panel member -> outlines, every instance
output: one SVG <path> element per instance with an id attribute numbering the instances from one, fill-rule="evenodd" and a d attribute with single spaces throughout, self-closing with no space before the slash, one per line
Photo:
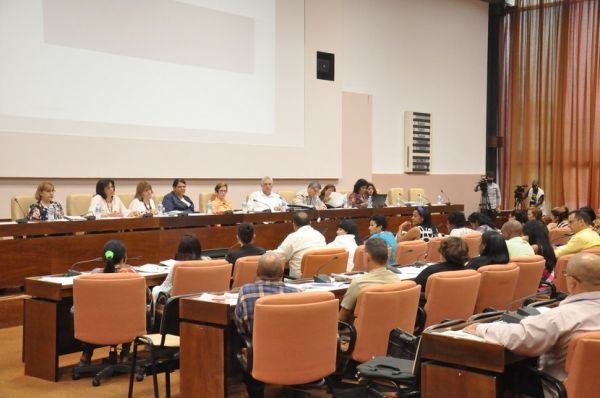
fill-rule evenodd
<path id="1" fill-rule="evenodd" d="M 233 208 L 230 202 L 226 198 L 228 190 L 228 185 L 222 182 L 218 182 L 214 188 L 216 196 L 212 202 L 212 206 L 214 214 L 222 214 L 226 212 L 232 212 Z"/>
<path id="2" fill-rule="evenodd" d="M 135 211 L 130 212 L 120 199 L 115 193 L 115 187 L 114 180 L 110 179 L 99 179 L 96 185 L 96 195 L 92 197 L 88 211 L 90 213 L 94 213 L 97 206 L 100 205 L 102 217 L 135 217 L 139 216 L 139 212 Z"/>
<path id="3" fill-rule="evenodd" d="M 158 214 L 154 201 L 152 197 L 153 193 L 152 187 L 147 181 L 142 181 L 137 184 L 135 196 L 129 206 L 129 211 L 137 211 L 140 215 L 147 214 Z"/>
<path id="4" fill-rule="evenodd" d="M 186 189 L 186 181 L 180 178 L 176 178 L 172 184 L 173 190 L 164 197 L 162 202 L 166 212 L 174 211 L 175 210 L 185 212 L 194 212 L 194 203 L 189 197 L 185 195 Z"/>
<path id="5" fill-rule="evenodd" d="M 253 212 L 270 211 L 281 211 L 281 197 L 276 193 L 272 192 L 273 184 L 273 178 L 266 176 L 261 179 L 261 190 L 251 193 L 248 198 L 248 210 Z"/>
<path id="6" fill-rule="evenodd" d="M 30 220 L 48 220 L 48 210 L 52 205 L 55 210 L 54 219 L 62 219 L 64 215 L 63 209 L 60 203 L 54 201 L 55 188 L 52 183 L 44 181 L 39 184 L 35 193 L 36 203 L 31 204 L 27 217 Z"/>
<path id="7" fill-rule="evenodd" d="M 317 181 L 312 181 L 308 184 L 307 188 L 296 193 L 293 202 L 294 205 L 308 206 L 312 207 L 316 209 L 326 209 L 326 205 L 320 200 L 319 195 L 321 188 L 321 184 Z"/>

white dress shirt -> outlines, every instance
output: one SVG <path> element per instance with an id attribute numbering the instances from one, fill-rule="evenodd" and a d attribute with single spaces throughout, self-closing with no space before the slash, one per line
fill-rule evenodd
<path id="1" fill-rule="evenodd" d="M 259 212 L 267 210 L 267 209 L 273 211 L 277 207 L 281 205 L 281 197 L 277 193 L 271 192 L 271 194 L 267 196 L 260 190 L 256 191 L 249 195 L 248 200 L 248 211 L 253 212 Z"/>
<path id="2" fill-rule="evenodd" d="M 111 206 L 109 206 L 106 200 L 99 195 L 93 195 L 88 211 L 90 213 L 94 213 L 97 205 L 100 204 L 102 214 L 108 214 L 113 212 L 117 212 L 121 213 L 125 218 L 130 212 L 117 195 L 114 195 L 112 201 Z"/>
<path id="3" fill-rule="evenodd" d="M 151 197 L 149 202 L 150 206 L 150 209 L 146 208 L 144 202 L 136 198 L 134 198 L 130 204 L 129 207 L 129 211 L 137 211 L 141 213 L 145 213 L 153 209 L 155 209 L 155 204 L 152 198 Z"/>
<path id="4" fill-rule="evenodd" d="M 454 237 L 461 237 L 465 235 L 476 233 L 478 233 L 478 231 L 476 231 L 467 227 L 464 227 L 460 228 L 455 228 L 450 231 L 449 236 Z"/>
<path id="5" fill-rule="evenodd" d="M 354 234 L 345 234 L 343 235 L 337 235 L 335 239 L 326 246 L 329 247 L 334 247 L 334 248 L 338 247 L 343 248 L 347 250 L 349 254 L 346 272 L 352 271 L 354 264 L 353 259 L 357 246 Z"/>
<path id="6" fill-rule="evenodd" d="M 296 231 L 288 235 L 285 239 L 274 252 L 282 255 L 289 263 L 290 276 L 293 278 L 301 278 L 301 261 L 304 254 L 311 249 L 325 248 L 326 244 L 324 236 L 318 231 L 314 229 L 309 225 L 301 227 Z"/>

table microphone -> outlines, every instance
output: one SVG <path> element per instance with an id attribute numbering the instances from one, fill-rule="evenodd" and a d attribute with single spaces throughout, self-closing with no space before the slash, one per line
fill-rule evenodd
<path id="1" fill-rule="evenodd" d="M 448 205 L 451 205 L 451 202 L 449 196 L 441 189 L 440 191 L 445 198 L 446 198 L 446 203 L 444 204 Z"/>
<path id="2" fill-rule="evenodd" d="M 75 267 L 82 264 L 95 262 L 99 262 L 103 260 L 102 257 L 97 257 L 95 258 L 86 260 L 78 261 L 71 265 L 66 275 L 64 276 L 73 277 L 71 276 L 76 276 L 81 274 L 81 272 L 75 270 Z"/>
<path id="3" fill-rule="evenodd" d="M 327 266 L 339 259 L 339 256 L 335 255 L 328 261 L 324 264 L 319 267 L 313 277 L 314 282 L 319 283 L 331 283 L 331 279 L 328 275 L 322 274 L 319 273 Z"/>
<path id="4" fill-rule="evenodd" d="M 19 224 L 23 224 L 28 222 L 27 215 L 23 208 L 16 197 L 13 199 L 18 206 L 22 213 L 24 217 L 14 220 Z"/>
<path id="5" fill-rule="evenodd" d="M 253 198 L 253 201 L 260 204 L 267 206 L 267 209 L 262 211 L 263 212 L 268 213 L 272 212 L 270 205 L 268 203 L 260 201 L 255 198 Z"/>
<path id="6" fill-rule="evenodd" d="M 540 313 L 537 309 L 530 307 L 522 307 L 514 311 L 507 310 L 502 314 L 501 320 L 507 323 L 518 323 L 525 318 L 529 316 L 535 315 L 539 315 Z M 547 294 L 549 293 L 548 289 L 543 291 L 530 295 L 513 300 L 507 307 L 508 309 L 514 304 L 520 301 L 524 301 L 538 296 Z"/>

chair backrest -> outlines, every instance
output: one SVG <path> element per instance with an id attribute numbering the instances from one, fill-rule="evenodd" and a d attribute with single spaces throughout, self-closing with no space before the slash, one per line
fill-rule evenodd
<path id="1" fill-rule="evenodd" d="M 518 309 L 522 304 L 524 300 L 518 300 L 533 295 L 537 292 L 543 273 L 545 266 L 545 259 L 539 255 L 533 256 L 521 256 L 511 257 L 510 261 L 518 265 L 520 269 L 518 281 L 515 290 L 513 298 L 514 303 L 512 304 L 510 309 L 513 310 Z"/>
<path id="2" fill-rule="evenodd" d="M 158 206 L 159 203 L 162 203 L 163 200 L 165 195 L 163 194 L 159 195 L 154 196 L 155 205 Z"/>
<path id="3" fill-rule="evenodd" d="M 388 191 L 387 201 L 389 206 L 395 206 L 396 204 L 396 200 L 399 193 L 401 196 L 401 200 L 404 201 L 404 189 L 402 188 L 390 188 Z"/>
<path id="4" fill-rule="evenodd" d="M 474 270 L 462 270 L 458 271 L 449 271 L 436 273 L 429 276 L 427 281 L 425 295 L 426 299 L 426 303 L 424 308 L 426 312 L 426 318 L 425 327 L 435 324 L 447 319 L 466 319 L 473 314 L 478 293 L 481 278 L 481 274 Z"/>
<path id="5" fill-rule="evenodd" d="M 481 280 L 474 312 L 476 314 L 480 313 L 485 309 L 489 307 L 498 310 L 506 310 L 513 299 L 519 275 L 520 268 L 514 263 L 497 264 L 480 267 L 477 271 L 481 274 Z"/>
<path id="6" fill-rule="evenodd" d="M 66 200 L 66 205 L 67 215 L 72 216 L 79 216 L 88 212 L 92 196 L 91 194 L 68 194 Z"/>
<path id="7" fill-rule="evenodd" d="M 446 239 L 443 237 L 432 237 L 427 243 L 427 251 L 426 258 L 427 262 L 440 262 L 444 261 L 443 257 L 439 251 L 440 246 L 443 239 Z"/>
<path id="8" fill-rule="evenodd" d="M 424 201 L 426 201 L 425 196 L 425 190 L 422 188 L 410 188 L 409 191 L 409 200 L 412 202 L 417 202 L 419 194 L 422 196 Z"/>
<path id="9" fill-rule="evenodd" d="M 13 221 L 18 219 L 25 218 L 28 216 L 29 209 L 32 204 L 37 202 L 34 196 L 16 196 L 11 199 L 11 218 Z M 17 199 L 18 203 L 14 200 Z M 25 214 L 22 213 L 25 211 Z"/>
<path id="10" fill-rule="evenodd" d="M 233 281 L 232 288 L 240 287 L 248 283 L 253 283 L 257 278 L 258 261 L 261 256 L 258 255 L 254 256 L 250 256 L 242 257 L 236 260 L 233 273 Z"/>
<path id="11" fill-rule="evenodd" d="M 600 380 L 597 373 L 600 355 L 600 332 L 587 332 L 574 335 L 569 344 L 565 366 L 568 376 L 565 381 L 565 385 L 569 398 L 593 398 L 598 397 L 598 391 L 600 388 Z"/>
<path id="12" fill-rule="evenodd" d="M 362 245 L 358 245 L 355 251 L 353 261 L 354 264 L 353 271 L 366 271 L 365 247 L 365 245 L 364 244 Z"/>
<path id="13" fill-rule="evenodd" d="M 349 254 L 348 251 L 343 248 L 325 248 L 323 249 L 318 249 L 307 252 L 303 255 L 301 263 L 301 273 L 303 278 L 314 276 L 317 272 L 318 274 L 345 273 Z"/>
<path id="14" fill-rule="evenodd" d="M 353 360 L 360 362 L 365 362 L 376 356 L 386 356 L 389 332 L 396 327 L 413 334 L 421 288 L 412 281 L 403 281 L 398 283 L 374 285 L 365 287 L 359 293 L 354 313 L 354 325 L 356 329 L 356 344 L 351 355 Z"/>
<path id="15" fill-rule="evenodd" d="M 173 283 L 171 295 L 177 295 L 206 292 L 219 292 L 229 290 L 232 265 L 224 260 L 198 260 L 194 261 L 185 261 L 175 263 L 173 271 Z"/>
<path id="16" fill-rule="evenodd" d="M 255 306 L 253 330 L 253 359 L 252 376 L 256 379 L 269 384 L 289 385 L 302 384 L 320 379 L 334 372 L 336 365 L 339 300 L 330 292 L 303 292 L 271 295 L 258 299 Z"/>
<path id="17" fill-rule="evenodd" d="M 472 233 L 463 235 L 461 238 L 464 239 L 467 244 L 469 251 L 468 256 L 469 254 L 469 258 L 475 257 L 479 255 L 479 248 L 481 244 L 482 234 L 478 232 L 476 233 Z"/>
<path id="18" fill-rule="evenodd" d="M 74 326 L 75 338 L 83 342 L 100 345 L 114 345 L 132 341 L 135 337 L 146 333 L 146 282 L 143 276 L 133 273 L 98 273 L 96 274 L 85 274 L 75 278 L 73 284 Z"/>
<path id="19" fill-rule="evenodd" d="M 394 258 L 394 263 L 400 265 L 407 265 L 415 263 L 418 260 L 425 260 L 427 252 L 427 242 L 420 240 L 413 241 L 398 242 L 395 253 Z"/>
<path id="20" fill-rule="evenodd" d="M 569 227 L 564 227 L 562 228 L 556 228 L 549 231 L 549 235 L 551 243 L 556 246 L 565 245 L 569 241 L 571 237 L 572 231 Z"/>
<path id="21" fill-rule="evenodd" d="M 209 202 L 213 200 L 215 196 L 215 192 L 200 192 L 198 202 L 198 206 L 196 210 L 199 212 L 206 213 L 208 205 Z"/>
<path id="22" fill-rule="evenodd" d="M 293 203 L 294 197 L 295 197 L 295 193 L 294 191 L 286 190 L 282 190 L 284 191 L 279 191 L 278 194 L 289 204 Z"/>
<path id="23" fill-rule="evenodd" d="M 566 282 L 566 278 L 564 274 L 568 262 L 573 255 L 563 255 L 558 258 L 554 270 L 554 280 L 553 282 L 555 286 L 557 291 L 568 293 Z"/>
<path id="24" fill-rule="evenodd" d="M 185 297 L 185 295 L 181 296 L 172 296 L 168 298 L 165 304 L 162 312 L 161 321 L 160 325 L 159 332 L 162 336 L 166 336 L 167 334 L 179 336 L 180 332 L 179 311 L 179 301 L 181 297 Z M 161 345 L 164 345 L 164 338 L 161 342 Z"/>
<path id="25" fill-rule="evenodd" d="M 135 193 L 127 192 L 125 193 L 119 193 L 118 196 L 124 205 L 124 206 L 128 208 L 130 204 L 133 200 L 135 197 Z"/>

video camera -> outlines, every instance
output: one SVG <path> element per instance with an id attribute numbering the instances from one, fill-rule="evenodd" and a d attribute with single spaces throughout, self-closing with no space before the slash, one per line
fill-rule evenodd
<path id="1" fill-rule="evenodd" d="M 485 175 L 482 175 L 478 183 L 479 188 L 482 193 L 483 194 L 487 194 L 488 186 L 488 184 L 487 179 Z"/>

